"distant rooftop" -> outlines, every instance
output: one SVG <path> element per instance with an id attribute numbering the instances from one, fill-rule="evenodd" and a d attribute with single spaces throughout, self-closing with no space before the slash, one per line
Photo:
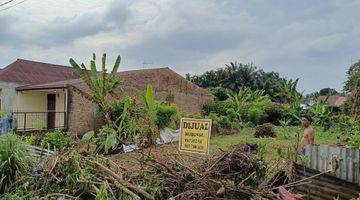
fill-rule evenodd
<path id="1" fill-rule="evenodd" d="M 326 99 L 327 104 L 330 106 L 335 107 L 339 107 L 341 106 L 346 102 L 347 98 L 348 97 L 337 95 L 332 95 L 330 96 L 319 96 L 317 100 L 320 101 L 325 101 Z"/>

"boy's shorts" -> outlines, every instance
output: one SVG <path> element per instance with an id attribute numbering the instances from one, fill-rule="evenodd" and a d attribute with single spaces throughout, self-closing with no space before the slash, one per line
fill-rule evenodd
<path id="1" fill-rule="evenodd" d="M 306 149 L 307 148 L 303 147 L 301 149 L 301 153 L 304 157 L 306 154 Z"/>

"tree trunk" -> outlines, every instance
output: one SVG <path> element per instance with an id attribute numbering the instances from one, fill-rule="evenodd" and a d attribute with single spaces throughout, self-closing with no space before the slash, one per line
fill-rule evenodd
<path id="1" fill-rule="evenodd" d="M 355 88 L 357 89 L 354 89 L 352 93 L 353 93 L 354 103 L 355 116 L 359 125 L 360 125 L 360 88 Z"/>

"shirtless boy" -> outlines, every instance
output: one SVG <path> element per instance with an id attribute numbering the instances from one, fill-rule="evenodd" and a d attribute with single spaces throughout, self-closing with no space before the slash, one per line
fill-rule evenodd
<path id="1" fill-rule="evenodd" d="M 312 120 L 311 116 L 307 115 L 304 115 L 301 120 L 302 122 L 303 127 L 305 128 L 303 137 L 302 146 L 301 144 L 302 150 L 302 154 L 305 154 L 305 147 L 309 145 L 313 145 L 314 143 L 314 131 L 311 125 L 312 121 Z"/>

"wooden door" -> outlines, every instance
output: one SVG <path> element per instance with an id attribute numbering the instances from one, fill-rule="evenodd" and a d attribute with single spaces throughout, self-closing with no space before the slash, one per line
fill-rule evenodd
<path id="1" fill-rule="evenodd" d="M 56 94 L 48 94 L 47 97 L 47 129 L 50 130 L 51 130 L 55 128 L 55 119 L 56 101 Z"/>

